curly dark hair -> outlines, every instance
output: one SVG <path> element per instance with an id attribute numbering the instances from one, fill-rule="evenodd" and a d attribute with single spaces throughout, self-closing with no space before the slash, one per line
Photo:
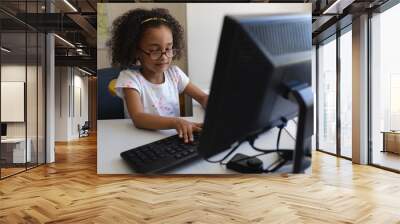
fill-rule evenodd
<path id="1" fill-rule="evenodd" d="M 167 9 L 159 8 L 155 8 L 150 10 L 144 9 L 137 9 L 131 10 L 116 19 L 113 23 L 112 30 L 111 29 L 112 36 L 110 40 L 108 40 L 107 45 L 111 49 L 112 59 L 112 64 L 123 69 L 128 67 L 137 62 L 137 47 L 145 30 L 151 27 L 157 27 L 164 25 L 171 29 L 173 37 L 173 45 L 177 52 L 173 59 L 179 59 L 182 53 L 184 47 L 183 38 L 183 29 L 177 20 L 173 17 L 172 17 Z M 161 18 L 163 19 L 151 20 L 141 24 L 145 19 L 154 18 Z"/>

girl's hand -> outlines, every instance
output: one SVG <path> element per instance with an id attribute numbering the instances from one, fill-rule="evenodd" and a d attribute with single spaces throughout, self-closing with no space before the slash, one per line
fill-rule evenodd
<path id="1" fill-rule="evenodd" d="M 180 138 L 183 138 L 185 143 L 188 143 L 189 141 L 193 141 L 193 132 L 198 132 L 202 130 L 202 123 L 198 123 L 190 122 L 180 118 L 176 118 L 174 121 L 174 127 L 177 131 Z"/>

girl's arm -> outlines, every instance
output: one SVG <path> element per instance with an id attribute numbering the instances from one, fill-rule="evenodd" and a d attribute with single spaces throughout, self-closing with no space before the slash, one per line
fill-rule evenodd
<path id="1" fill-rule="evenodd" d="M 193 139 L 192 131 L 201 131 L 201 124 L 196 123 L 187 121 L 186 120 L 174 117 L 166 117 L 145 113 L 143 109 L 143 105 L 141 102 L 139 93 L 135 89 L 125 88 L 123 90 L 128 111 L 131 118 L 135 126 L 135 127 L 139 128 L 156 130 L 165 129 L 176 129 L 180 137 L 185 139 L 185 143 Z"/>
<path id="2" fill-rule="evenodd" d="M 187 86 L 186 87 L 183 92 L 186 94 L 187 94 L 193 98 L 202 105 L 203 108 L 206 108 L 208 100 L 208 95 L 201 90 L 196 86 L 190 82 L 189 82 Z"/>
<path id="3" fill-rule="evenodd" d="M 165 129 L 173 129 L 173 122 L 174 122 L 173 118 L 165 117 L 149 114 L 144 112 L 142 102 L 141 102 L 139 93 L 135 89 L 124 88 L 123 90 L 127 108 L 130 116 L 134 124 L 137 128 L 154 129 L 154 130 Z"/>

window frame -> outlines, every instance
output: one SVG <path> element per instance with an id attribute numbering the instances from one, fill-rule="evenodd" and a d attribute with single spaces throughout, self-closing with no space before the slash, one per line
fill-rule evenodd
<path id="1" fill-rule="evenodd" d="M 340 37 L 348 32 L 352 32 L 352 23 L 350 23 L 345 26 L 337 31 L 326 38 L 319 41 L 316 45 L 316 88 L 317 94 L 316 101 L 316 123 L 317 121 L 316 128 L 316 150 L 320 152 L 326 153 L 331 155 L 346 159 L 351 161 L 352 158 L 342 155 L 341 150 L 341 132 L 340 105 L 341 101 L 340 92 L 341 71 L 340 62 Z M 319 80 L 320 76 L 319 71 L 319 49 L 321 45 L 328 43 L 332 41 L 336 41 L 336 101 L 336 153 L 329 152 L 323 149 L 320 149 L 319 138 L 319 121 L 320 123 L 319 114 L 319 96 L 318 92 L 320 87 L 319 86 Z"/>

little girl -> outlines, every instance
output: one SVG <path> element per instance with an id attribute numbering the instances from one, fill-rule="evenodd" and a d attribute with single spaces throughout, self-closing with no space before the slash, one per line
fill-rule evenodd
<path id="1" fill-rule="evenodd" d="M 193 140 L 193 131 L 200 131 L 203 124 L 190 122 L 180 118 L 179 99 L 179 94 L 183 92 L 196 100 L 205 108 L 207 104 L 208 96 L 191 82 L 181 69 L 176 66 L 171 65 L 172 60 L 180 57 L 183 49 L 183 29 L 177 20 L 171 16 L 167 9 L 154 9 L 150 10 L 136 9 L 128 12 L 116 19 L 113 24 L 112 37 L 108 43 L 112 53 L 112 63 L 122 69 L 117 80 L 116 89 L 117 95 L 124 99 L 126 115 L 129 115 L 137 128 L 152 129 L 176 129 L 179 135 L 186 143 Z"/>

